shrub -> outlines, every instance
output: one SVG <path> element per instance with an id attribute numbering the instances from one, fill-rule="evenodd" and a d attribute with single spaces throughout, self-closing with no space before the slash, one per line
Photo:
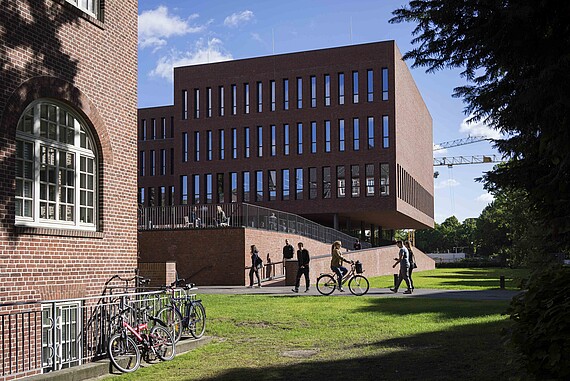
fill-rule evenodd
<path id="1" fill-rule="evenodd" d="M 525 291 L 514 298 L 511 303 L 507 312 L 513 322 L 512 326 L 506 334 L 506 342 L 512 346 L 517 357 L 516 361 L 526 369 L 526 371 L 538 379 L 570 379 L 570 269 L 558 266 L 549 268 L 543 271 L 533 273 L 529 279 Z"/>

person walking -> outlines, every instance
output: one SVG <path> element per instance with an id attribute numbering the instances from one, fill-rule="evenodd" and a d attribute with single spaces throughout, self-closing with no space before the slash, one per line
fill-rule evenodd
<path id="1" fill-rule="evenodd" d="M 362 247 L 360 240 L 357 238 L 354 243 L 353 246 L 354 250 L 360 250 Z"/>
<path id="2" fill-rule="evenodd" d="M 389 289 L 396 294 L 403 279 L 406 283 L 408 288 L 403 294 L 411 294 L 412 290 L 410 285 L 410 281 L 408 276 L 410 264 L 409 259 L 409 253 L 401 240 L 398 240 L 396 243 L 399 249 L 399 257 L 393 259 L 396 261 L 393 266 L 394 269 L 400 263 L 400 269 L 397 283 L 394 288 Z"/>
<path id="3" fill-rule="evenodd" d="M 346 259 L 342 256 L 340 250 L 342 245 L 340 241 L 336 241 L 332 244 L 331 253 L 332 257 L 331 262 L 331 269 L 337 276 L 339 291 L 344 293 L 344 289 L 342 287 L 342 278 L 348 271 L 346 267 L 342 266 L 343 262 L 352 263 L 354 262 Z"/>
<path id="4" fill-rule="evenodd" d="M 414 254 L 412 248 L 411 249 L 411 244 L 409 240 L 406 240 L 404 244 L 409 254 L 409 260 L 410 264 L 408 272 L 408 276 L 412 292 L 413 291 L 415 290 L 412 274 L 413 270 L 418 267 L 417 266 Z"/>
<path id="5" fill-rule="evenodd" d="M 310 283 L 309 272 L 309 268 L 310 256 L 308 250 L 303 247 L 303 243 L 299 241 L 298 245 L 297 256 L 298 264 L 298 268 L 296 276 L 295 288 L 291 290 L 296 293 L 299 291 L 300 281 L 302 275 L 306 276 L 305 277 L 305 283 L 306 285 L 305 292 L 309 292 Z"/>
<path id="6" fill-rule="evenodd" d="M 259 254 L 257 249 L 255 245 L 251 245 L 251 261 L 252 261 L 250 270 L 249 274 L 250 284 L 248 287 L 249 288 L 253 287 L 253 275 L 255 274 L 258 283 L 257 287 L 261 287 L 260 277 L 259 273 L 259 269 L 263 266 L 262 260 L 259 256 Z"/>

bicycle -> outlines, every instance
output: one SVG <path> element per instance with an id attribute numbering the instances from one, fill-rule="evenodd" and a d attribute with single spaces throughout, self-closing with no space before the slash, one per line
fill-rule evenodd
<path id="1" fill-rule="evenodd" d="M 155 356 L 164 361 L 172 360 L 176 354 L 175 343 L 170 331 L 166 328 L 165 323 L 147 313 L 150 308 L 146 307 L 135 309 L 131 306 L 127 306 L 111 319 L 117 321 L 117 332 L 110 337 L 108 344 L 108 352 L 110 360 L 115 367 L 122 372 L 127 373 L 136 371 L 140 367 L 141 358 L 148 362 L 154 360 Z M 144 323 L 139 323 L 134 326 L 130 324 L 127 314 L 130 310 L 136 313 L 142 311 L 147 319 Z M 149 331 L 148 320 L 154 321 L 155 325 Z"/>
<path id="2" fill-rule="evenodd" d="M 351 293 L 357 296 L 361 296 L 367 293 L 369 289 L 369 282 L 367 278 L 360 274 L 363 272 L 361 263 L 357 260 L 356 264 L 351 262 L 351 269 L 343 278 L 341 282 L 342 286 L 348 282 L 348 287 Z M 338 282 L 335 274 L 327 273 L 322 273 L 317 279 L 317 290 L 323 295 L 329 295 L 333 293 L 338 286 Z"/>
<path id="3" fill-rule="evenodd" d="M 156 316 L 164 322 L 170 329 L 175 342 L 178 342 L 183 334 L 189 334 L 197 340 L 204 335 L 206 326 L 206 311 L 200 299 L 194 300 L 192 295 L 188 295 L 188 291 L 197 289 L 194 284 L 185 284 L 185 279 L 181 279 L 164 288 L 172 293 L 169 299 L 170 304 L 161 309 Z M 184 295 L 180 297 L 175 296 L 176 286 L 183 284 L 182 288 Z"/>

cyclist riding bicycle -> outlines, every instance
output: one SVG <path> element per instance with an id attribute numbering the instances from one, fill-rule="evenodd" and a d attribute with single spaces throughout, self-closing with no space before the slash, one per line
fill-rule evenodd
<path id="1" fill-rule="evenodd" d="M 331 265 L 331 269 L 337 276 L 338 283 L 338 287 L 340 292 L 344 292 L 344 289 L 342 287 L 342 278 L 348 271 L 347 267 L 342 266 L 343 262 L 349 263 L 353 264 L 353 261 L 347 259 L 342 256 L 340 251 L 341 245 L 341 241 L 335 241 L 332 245 L 331 256 L 332 254 Z"/>

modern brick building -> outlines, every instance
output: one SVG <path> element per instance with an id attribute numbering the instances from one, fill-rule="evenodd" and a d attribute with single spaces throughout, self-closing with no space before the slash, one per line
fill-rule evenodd
<path id="1" fill-rule="evenodd" d="M 2 91 L 0 98 L 0 311 L 2 315 L 2 379 L 19 377 L 72 365 L 81 361 L 81 312 L 73 306 L 82 305 L 82 301 L 42 304 L 47 301 L 100 295 L 106 280 L 116 274 L 133 275 L 137 265 L 136 187 L 137 33 L 138 2 L 134 0 L 48 0 L 26 1 L 6 0 L 0 7 L 0 80 Z M 52 362 L 57 357 L 66 364 Z"/>
<path id="2" fill-rule="evenodd" d="M 139 109 L 138 117 L 139 143 L 139 203 L 148 206 L 245 202 L 298 214 L 325 225 L 351 232 L 375 231 L 373 240 L 377 243 L 383 236 L 380 232 L 398 228 L 424 228 L 433 226 L 432 119 L 394 40 L 374 43 L 176 68 L 174 72 L 174 105 Z"/>

